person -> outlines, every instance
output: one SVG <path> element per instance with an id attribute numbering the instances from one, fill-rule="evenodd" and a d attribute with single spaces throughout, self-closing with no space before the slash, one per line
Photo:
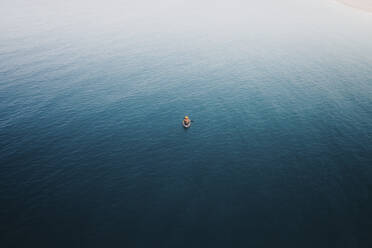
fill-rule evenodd
<path id="1" fill-rule="evenodd" d="M 186 115 L 183 121 L 185 125 L 189 125 L 190 121 L 189 117 L 187 116 Z"/>

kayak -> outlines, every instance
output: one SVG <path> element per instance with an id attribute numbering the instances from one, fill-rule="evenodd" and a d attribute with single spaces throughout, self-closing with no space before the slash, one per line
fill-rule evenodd
<path id="1" fill-rule="evenodd" d="M 186 125 L 184 121 L 182 121 L 182 124 L 184 128 L 189 128 L 191 125 L 191 121 L 189 121 L 188 125 L 187 123 Z"/>

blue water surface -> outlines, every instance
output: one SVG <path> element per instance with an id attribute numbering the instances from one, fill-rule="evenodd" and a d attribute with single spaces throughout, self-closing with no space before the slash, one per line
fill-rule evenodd
<path id="1" fill-rule="evenodd" d="M 106 3 L 58 3 L 7 1 L 1 11 L 0 66 L 0 247 L 311 247 L 372 247 L 372 15 L 331 1 L 273 3 L 269 0 L 259 3 L 218 5 L 177 2 L 143 8 L 149 2 L 133 5 L 110 1 Z M 194 121 L 190 129 L 183 129 L 180 122 L 186 114 Z"/>

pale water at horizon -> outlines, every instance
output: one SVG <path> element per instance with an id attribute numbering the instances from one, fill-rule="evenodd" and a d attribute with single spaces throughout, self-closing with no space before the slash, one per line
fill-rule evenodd
<path id="1" fill-rule="evenodd" d="M 372 14 L 351 8 L 334 1 L 193 1 L 84 1 L 19 1 L 2 1 L 0 10 L 0 247 L 305 247 L 372 247 Z M 182 129 L 181 119 L 187 114 L 194 122 L 189 130 Z"/>

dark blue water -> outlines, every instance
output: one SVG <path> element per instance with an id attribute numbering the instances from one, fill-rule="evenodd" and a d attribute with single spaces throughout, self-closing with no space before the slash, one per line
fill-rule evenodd
<path id="1" fill-rule="evenodd" d="M 6 1 L 0 12 L 0 215 L 0 247 L 372 247 L 372 15 L 331 1 L 277 3 L 269 0 L 258 3 L 207 3 L 161 2 L 156 5 L 142 1 L 137 4 L 110 1 L 104 4 L 95 2 L 61 3 Z M 182 129 L 181 119 L 187 114 L 194 122 L 189 130 Z"/>

